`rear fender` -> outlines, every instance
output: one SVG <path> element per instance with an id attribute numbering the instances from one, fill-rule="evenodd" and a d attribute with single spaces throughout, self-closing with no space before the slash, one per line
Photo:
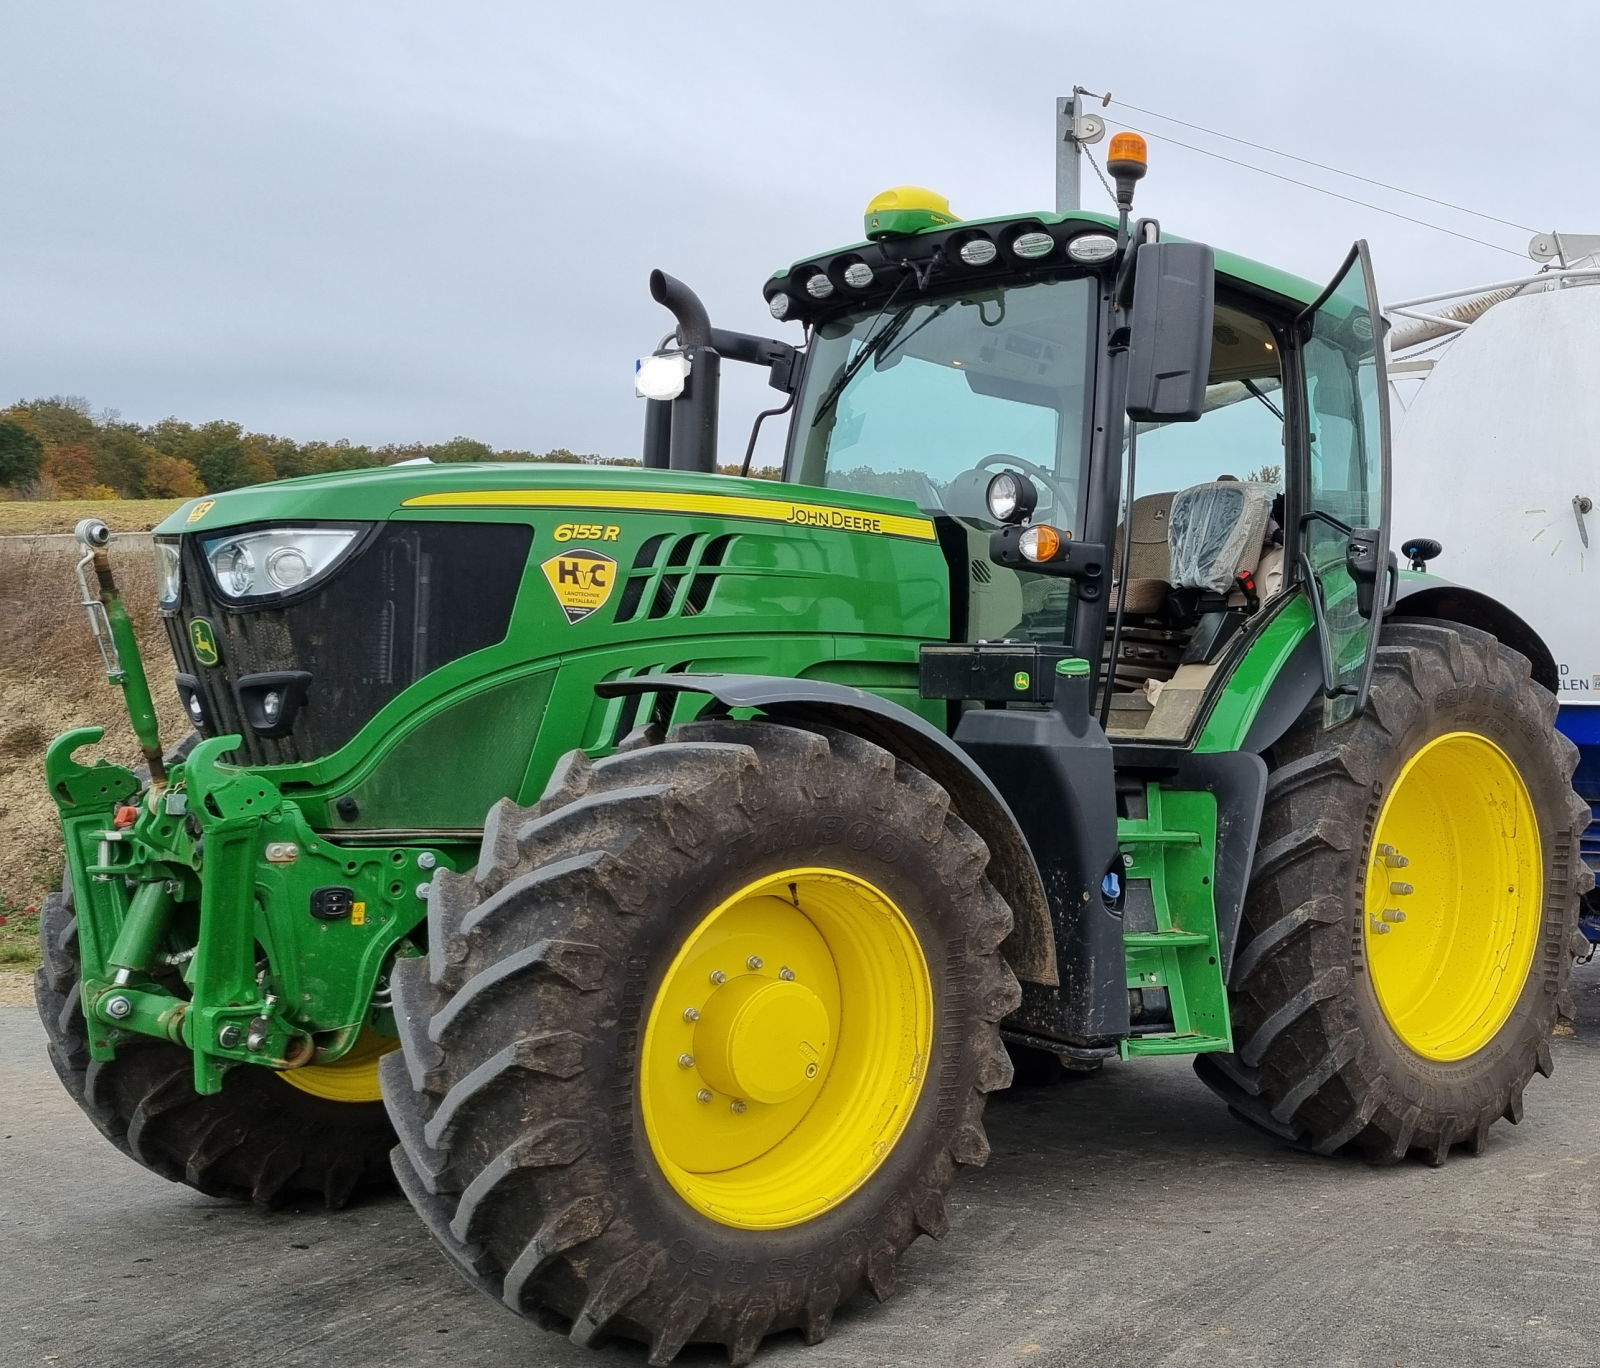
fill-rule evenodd
<path id="1" fill-rule="evenodd" d="M 1510 608 L 1484 593 L 1453 584 L 1435 577 L 1401 575 L 1394 617 L 1401 618 L 1423 618 L 1457 623 L 1487 632 L 1529 660 L 1534 680 L 1552 693 L 1559 693 L 1559 672 L 1552 652 L 1536 631 Z"/>
<path id="2" fill-rule="evenodd" d="M 595 693 L 607 699 L 633 694 L 708 694 L 715 700 L 708 711 L 723 714 L 734 708 L 756 708 L 773 721 L 798 725 L 821 724 L 847 731 L 880 746 L 938 782 L 950 796 L 953 811 L 984 839 L 992 856 L 987 875 L 1014 911 L 1014 928 L 1001 950 L 1019 979 L 1050 986 L 1059 984 L 1051 915 L 1039 871 L 1016 818 L 992 781 L 942 732 L 905 707 L 869 693 L 840 684 L 783 677 L 724 674 L 645 675 L 596 684 Z"/>

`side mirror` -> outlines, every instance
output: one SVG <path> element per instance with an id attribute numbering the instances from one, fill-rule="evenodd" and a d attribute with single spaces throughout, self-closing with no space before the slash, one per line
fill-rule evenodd
<path id="1" fill-rule="evenodd" d="M 1137 247 L 1129 345 L 1127 415 L 1138 423 L 1196 422 L 1202 415 L 1211 354 L 1214 307 L 1214 253 L 1208 245 L 1182 242 L 1144 243 Z"/>

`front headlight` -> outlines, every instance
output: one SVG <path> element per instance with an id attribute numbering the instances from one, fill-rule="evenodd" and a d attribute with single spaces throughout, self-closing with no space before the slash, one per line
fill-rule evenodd
<path id="1" fill-rule="evenodd" d="M 159 541 L 154 542 L 159 606 L 162 610 L 170 612 L 177 608 L 181 595 L 180 545 L 175 541 Z"/>
<path id="2" fill-rule="evenodd" d="M 228 598 L 239 600 L 278 596 L 302 590 L 333 567 L 357 536 L 356 528 L 274 528 L 204 539 L 201 547 L 221 592 Z"/>

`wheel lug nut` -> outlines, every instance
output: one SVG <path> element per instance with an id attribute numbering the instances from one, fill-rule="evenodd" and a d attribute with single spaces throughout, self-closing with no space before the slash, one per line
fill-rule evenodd
<path id="1" fill-rule="evenodd" d="M 690 1054 L 686 1052 L 679 1055 L 677 1063 L 681 1069 L 690 1069 L 694 1067 L 694 1057 Z"/>
<path id="2" fill-rule="evenodd" d="M 759 955 L 750 955 L 746 962 L 748 968 L 753 971 L 758 971 L 763 967 L 764 961 Z"/>
<path id="3" fill-rule="evenodd" d="M 710 981 L 715 985 L 721 985 L 726 982 L 727 976 L 724 971 L 718 969 L 711 972 L 710 977 Z"/>
<path id="4" fill-rule="evenodd" d="M 787 967 L 782 967 L 779 972 L 779 978 L 785 981 L 794 981 L 796 976 L 793 970 Z"/>
<path id="5" fill-rule="evenodd" d="M 730 1105 L 731 1111 L 735 1114 L 743 1114 L 746 1110 L 746 1103 L 741 1099 L 734 1099 Z"/>
<path id="6" fill-rule="evenodd" d="M 1401 909 L 1394 908 L 1394 909 L 1387 908 L 1382 910 L 1382 917 L 1385 922 L 1392 923 L 1403 923 L 1406 919 L 1406 913 Z"/>
<path id="7" fill-rule="evenodd" d="M 709 1104 L 713 1099 L 713 1095 L 711 1091 L 703 1088 L 696 1093 L 696 1100 L 702 1104 Z"/>
<path id="8" fill-rule="evenodd" d="M 1403 882 L 1392 882 L 1390 886 L 1390 890 L 1393 894 L 1401 896 L 1412 894 L 1414 892 L 1414 888 L 1412 884 Z"/>
<path id="9" fill-rule="evenodd" d="M 691 1006 L 685 1009 L 683 1013 L 683 1019 L 687 1022 L 693 1023 L 700 1019 L 700 1014 L 697 1008 Z"/>
<path id="10" fill-rule="evenodd" d="M 1369 923 L 1370 929 L 1373 934 L 1387 934 L 1391 929 L 1389 923 L 1374 915 L 1369 913 Z"/>

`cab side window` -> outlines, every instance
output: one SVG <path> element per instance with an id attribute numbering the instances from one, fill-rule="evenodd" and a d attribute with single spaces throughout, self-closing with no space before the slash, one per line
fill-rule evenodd
<path id="1" fill-rule="evenodd" d="M 1282 587 L 1285 435 L 1280 341 L 1268 321 L 1220 301 L 1215 310 L 1212 355 L 1203 416 L 1193 423 L 1139 425 L 1130 503 L 1127 490 L 1113 554 L 1112 609 L 1121 608 L 1122 631 L 1107 627 L 1107 654 L 1116 638 L 1109 731 L 1116 735 L 1180 741 L 1197 715 L 1209 678 L 1245 620 Z"/>
<path id="2" fill-rule="evenodd" d="M 1195 423 L 1141 425 L 1137 450 L 1137 495 L 1178 491 L 1195 485 L 1228 478 L 1267 484 L 1281 491 L 1284 460 L 1281 364 L 1277 340 L 1266 322 L 1220 304 L 1214 314 L 1212 363 L 1208 379 L 1204 415 Z"/>

